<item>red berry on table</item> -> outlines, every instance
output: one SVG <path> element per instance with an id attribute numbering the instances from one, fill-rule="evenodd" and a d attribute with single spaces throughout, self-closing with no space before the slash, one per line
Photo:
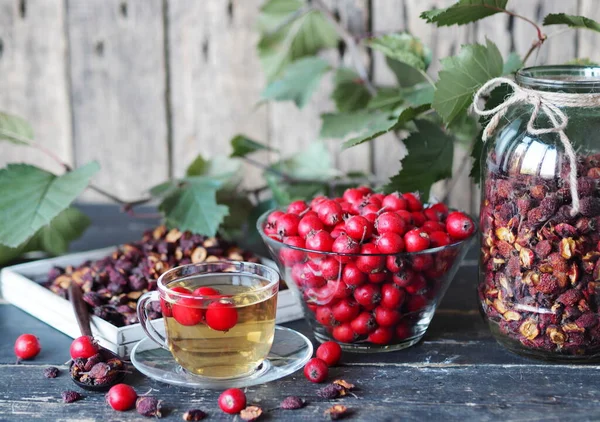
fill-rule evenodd
<path id="1" fill-rule="evenodd" d="M 408 206 L 407 200 L 400 194 L 396 192 L 397 193 L 392 193 L 386 196 L 382 201 L 382 207 L 389 211 L 393 211 L 406 210 Z"/>
<path id="2" fill-rule="evenodd" d="M 375 310 L 374 315 L 375 313 L 375 319 L 378 325 L 382 327 L 391 327 L 395 326 L 398 322 L 400 320 L 401 316 L 400 312 L 394 309 L 390 309 L 382 306 L 378 306 Z"/>
<path id="3" fill-rule="evenodd" d="M 305 247 L 308 249 L 321 252 L 331 252 L 334 240 L 327 231 L 323 230 L 310 232 L 306 237 L 305 243 Z M 318 253 L 316 257 L 319 257 Z"/>
<path id="4" fill-rule="evenodd" d="M 38 355 L 41 350 L 41 346 L 37 337 L 31 334 L 21 334 L 16 340 L 14 346 L 14 352 L 18 359 L 24 360 L 28 360 L 33 358 Z"/>
<path id="5" fill-rule="evenodd" d="M 357 257 L 355 261 L 356 266 L 362 271 L 368 274 L 382 271 L 384 269 L 386 260 L 385 256 L 381 256 L 381 252 L 374 243 L 366 243 L 360 248 L 360 252 L 362 255 Z"/>
<path id="6" fill-rule="evenodd" d="M 306 378 L 310 381 L 314 383 L 320 383 L 326 380 L 328 376 L 328 367 L 325 361 L 317 357 L 318 358 L 313 358 L 308 361 L 304 368 L 304 374 Z"/>
<path id="7" fill-rule="evenodd" d="M 348 322 L 354 319 L 360 312 L 360 308 L 355 300 L 349 299 L 343 299 L 338 302 L 332 307 L 332 312 L 335 319 L 340 322 Z"/>
<path id="8" fill-rule="evenodd" d="M 355 341 L 357 337 L 357 335 L 353 330 L 349 322 L 347 322 L 342 324 L 335 327 L 332 332 L 332 336 L 338 341 L 342 343 L 351 343 Z"/>
<path id="9" fill-rule="evenodd" d="M 126 411 L 134 407 L 138 396 L 135 390 L 130 386 L 126 384 L 117 384 L 110 388 L 108 392 L 105 397 L 106 400 L 112 409 L 119 411 Z"/>
<path id="10" fill-rule="evenodd" d="M 398 213 L 389 211 L 391 212 L 385 212 L 378 216 L 375 222 L 375 227 L 377 231 L 380 235 L 387 232 L 392 232 L 397 234 L 402 235 L 406 232 L 406 222 Z"/>
<path id="11" fill-rule="evenodd" d="M 302 200 L 298 200 L 290 203 L 287 208 L 287 213 L 297 214 L 301 214 L 303 212 L 308 209 L 308 205 L 303 201 Z"/>
<path id="12" fill-rule="evenodd" d="M 342 209 L 339 203 L 333 200 L 326 200 L 319 204 L 317 211 L 319 217 L 324 224 L 330 226 L 335 226 L 338 222 L 342 221 Z"/>
<path id="13" fill-rule="evenodd" d="M 233 304 L 220 301 L 216 301 L 209 304 L 207 308 L 205 317 L 206 319 L 206 324 L 211 328 L 218 331 L 228 331 L 236 325 L 238 321 L 238 313 Z"/>
<path id="14" fill-rule="evenodd" d="M 218 399 L 218 404 L 221 410 L 226 413 L 231 414 L 235 414 L 239 413 L 246 408 L 246 398 L 245 393 L 241 390 L 237 388 L 230 388 L 221 393 Z"/>
<path id="15" fill-rule="evenodd" d="M 431 246 L 432 247 L 438 247 L 445 246 L 451 243 L 452 243 L 452 241 L 450 237 L 447 232 L 441 231 L 436 231 L 429 233 Z"/>
<path id="16" fill-rule="evenodd" d="M 446 230 L 450 236 L 456 239 L 461 240 L 469 238 L 473 234 L 475 230 L 475 225 L 471 218 L 463 213 L 456 211 L 449 214 L 446 221 Z"/>
<path id="17" fill-rule="evenodd" d="M 293 214 L 284 214 L 277 219 L 276 224 L 276 231 L 282 238 L 288 236 L 294 236 L 298 235 L 298 226 L 300 219 L 299 215 Z"/>
<path id="18" fill-rule="evenodd" d="M 429 235 L 424 231 L 420 229 L 413 229 L 406 233 L 404 237 L 405 247 L 406 252 L 417 252 L 422 251 L 429 248 L 430 242 Z"/>
<path id="19" fill-rule="evenodd" d="M 356 334 L 361 335 L 367 335 L 374 331 L 378 326 L 372 313 L 366 311 L 359 314 L 351 323 L 351 327 Z"/>
<path id="20" fill-rule="evenodd" d="M 402 195 L 407 201 L 408 206 L 408 210 L 412 212 L 415 211 L 419 211 L 423 209 L 423 206 L 418 195 L 419 194 L 410 193 L 406 193 Z"/>
<path id="21" fill-rule="evenodd" d="M 394 330 L 390 327 L 379 327 L 371 333 L 368 337 L 368 341 L 369 341 L 375 344 L 381 345 L 385 345 L 390 343 L 393 338 L 394 334 Z"/>
<path id="22" fill-rule="evenodd" d="M 362 216 L 355 215 L 347 219 L 345 223 L 345 230 L 348 235 L 355 241 L 362 242 L 368 239 L 372 236 L 373 232 L 373 224 L 368 220 Z"/>
<path id="23" fill-rule="evenodd" d="M 316 357 L 322 360 L 329 366 L 333 366 L 337 364 L 340 360 L 342 354 L 342 350 L 339 344 L 333 341 L 328 341 L 321 344 L 317 349 L 316 353 Z"/>
<path id="24" fill-rule="evenodd" d="M 391 232 L 381 234 L 376 240 L 375 243 L 380 252 L 387 254 L 394 254 L 402 252 L 404 249 L 404 241 L 401 235 L 397 233 Z"/>
<path id="25" fill-rule="evenodd" d="M 98 353 L 99 349 L 93 337 L 89 336 L 81 336 L 73 340 L 70 347 L 70 355 L 72 359 L 81 358 L 87 359 L 94 355 Z"/>
<path id="26" fill-rule="evenodd" d="M 304 238 L 312 231 L 316 231 L 324 229 L 324 225 L 323 223 L 316 214 L 307 214 L 299 221 L 298 226 L 298 235 Z"/>
<path id="27" fill-rule="evenodd" d="M 394 284 L 386 284 L 382 286 L 381 293 L 381 300 L 380 304 L 384 307 L 390 309 L 399 309 L 403 303 L 406 295 L 404 290 L 398 287 Z"/>

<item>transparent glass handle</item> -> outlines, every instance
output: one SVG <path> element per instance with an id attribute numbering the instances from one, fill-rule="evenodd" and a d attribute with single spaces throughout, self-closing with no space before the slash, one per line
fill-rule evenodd
<path id="1" fill-rule="evenodd" d="M 164 349 L 168 350 L 168 348 L 165 337 L 156 330 L 148 317 L 148 306 L 151 302 L 160 300 L 160 295 L 158 291 L 144 293 L 139 299 L 137 305 L 137 313 L 139 321 L 144 331 L 148 337 Z"/>

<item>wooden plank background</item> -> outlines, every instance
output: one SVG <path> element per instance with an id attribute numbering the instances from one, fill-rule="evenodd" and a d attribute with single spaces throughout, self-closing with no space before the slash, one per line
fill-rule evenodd
<path id="1" fill-rule="evenodd" d="M 229 152 L 228 140 L 241 131 L 291 154 L 317 139 L 320 123 L 319 113 L 333 109 L 328 95 L 333 81 L 326 77 L 308 106 L 299 111 L 292 103 L 274 103 L 254 108 L 265 82 L 255 50 L 258 35 L 254 28 L 261 0 L 0 0 L 0 109 L 20 115 L 33 122 L 38 141 L 74 166 L 96 158 L 104 168 L 94 182 L 128 200 L 139 198 L 148 188 L 170 176 L 178 176 L 199 152 L 208 157 Z M 430 74 L 435 77 L 440 68 L 439 59 L 460 50 L 460 44 L 492 39 L 504 54 L 512 50 L 525 54 L 536 34 L 527 23 L 500 14 L 473 25 L 437 29 L 418 18 L 423 10 L 451 5 L 453 0 L 325 0 L 339 18 L 357 36 L 393 31 L 410 31 L 432 48 L 433 58 Z M 392 136 L 384 136 L 372 143 L 341 153 L 339 142 L 327 142 L 340 169 L 369 171 L 384 179 L 397 171 L 406 148 Z M 581 56 L 600 62 L 599 34 L 589 31 L 564 30 L 561 26 L 547 29 L 550 39 L 529 64 L 557 64 Z M 600 20 L 600 3 L 595 0 L 522 0 L 510 6 L 519 13 L 539 20 L 550 11 L 581 14 Z M 465 148 L 455 147 L 455 181 L 450 205 L 475 211 L 479 196 L 467 177 L 471 163 L 464 164 Z M 56 172 L 61 169 L 43 154 L 4 143 L 0 148 L 0 165 L 16 161 L 33 162 Z M 380 54 L 362 53 L 377 85 L 392 84 L 393 78 Z M 352 64 L 349 55 L 334 50 L 325 56 L 333 63 Z M 248 167 L 246 181 L 251 187 L 260 184 L 260 172 Z M 434 190 L 440 197 L 450 184 L 443 181 Z M 84 201 L 104 201 L 102 197 L 86 192 Z"/>

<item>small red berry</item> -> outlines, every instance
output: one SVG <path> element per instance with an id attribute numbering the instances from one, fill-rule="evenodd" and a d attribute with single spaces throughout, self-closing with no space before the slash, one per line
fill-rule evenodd
<path id="1" fill-rule="evenodd" d="M 403 268 L 402 270 L 394 274 L 392 278 L 393 282 L 400 287 L 405 287 L 411 284 L 414 280 L 417 274 L 412 270 L 408 268 Z"/>
<path id="2" fill-rule="evenodd" d="M 377 216 L 380 209 L 380 207 L 374 204 L 372 204 L 368 203 L 363 206 L 360 207 L 360 215 L 363 216 L 368 219 L 367 215 L 371 214 L 375 214 L 375 218 Z"/>
<path id="3" fill-rule="evenodd" d="M 195 296 L 220 296 L 221 294 L 222 293 L 218 290 L 211 287 L 206 286 L 202 286 L 194 290 L 192 293 Z"/>
<path id="4" fill-rule="evenodd" d="M 372 273 L 368 274 L 368 278 L 369 282 L 379 284 L 377 283 L 382 283 L 386 281 L 388 279 L 389 273 L 387 273 L 384 269 L 384 271 L 377 273 Z"/>
<path id="5" fill-rule="evenodd" d="M 81 336 L 73 340 L 70 347 L 70 354 L 72 359 L 81 358 L 87 359 L 94 355 L 98 353 L 99 350 L 97 344 L 94 339 L 90 336 Z"/>
<path id="6" fill-rule="evenodd" d="M 328 257 L 322 259 L 319 265 L 322 277 L 328 280 L 338 280 L 342 275 L 342 270 L 341 265 L 339 261 L 333 257 Z"/>
<path id="7" fill-rule="evenodd" d="M 379 303 L 381 299 L 381 291 L 380 286 L 376 284 L 369 283 L 357 287 L 354 291 L 353 295 L 355 300 L 366 310 L 371 310 L 375 308 Z"/>
<path id="8" fill-rule="evenodd" d="M 235 326 L 238 321 L 238 314 L 237 310 L 232 303 L 229 303 L 221 301 L 217 301 L 209 304 L 206 311 L 206 324 L 211 328 L 218 331 L 227 331 Z"/>
<path id="9" fill-rule="evenodd" d="M 435 210 L 441 217 L 441 219 L 444 219 L 448 214 L 448 207 L 443 203 L 436 203 L 430 207 L 430 209 Z"/>
<path id="10" fill-rule="evenodd" d="M 416 212 L 412 212 L 413 223 L 418 227 L 420 227 L 427 221 L 428 221 L 426 217 L 423 212 L 419 211 L 414 211 Z"/>
<path id="11" fill-rule="evenodd" d="M 412 333 L 412 332 L 411 328 L 407 322 L 408 321 L 401 321 L 395 328 L 395 333 L 396 337 L 400 340 L 403 340 L 409 337 Z"/>
<path id="12" fill-rule="evenodd" d="M 388 327 L 379 327 L 371 333 L 368 337 L 368 341 L 372 342 L 372 343 L 380 345 L 384 345 L 388 344 L 392 341 L 394 334 L 393 328 Z"/>
<path id="13" fill-rule="evenodd" d="M 332 366 L 336 365 L 339 361 L 342 354 L 342 350 L 339 344 L 333 341 L 328 341 L 321 344 L 317 349 L 316 353 L 316 357 L 324 361 L 328 366 Z"/>
<path id="14" fill-rule="evenodd" d="M 312 231 L 316 231 L 324 229 L 324 225 L 322 221 L 318 217 L 316 214 L 307 214 L 299 221 L 298 226 L 298 235 L 304 238 Z"/>
<path id="15" fill-rule="evenodd" d="M 172 305 L 172 317 L 180 324 L 186 326 L 193 326 L 199 324 L 204 318 L 204 310 L 200 307 L 201 303 L 201 299 L 185 298 L 178 298 L 175 304 Z M 194 294 L 190 290 L 180 286 L 171 289 L 176 292 L 190 295 Z"/>
<path id="16" fill-rule="evenodd" d="M 418 271 L 425 271 L 431 268 L 433 264 L 433 258 L 431 254 L 420 254 L 412 257 L 411 264 L 413 270 Z"/>
<path id="17" fill-rule="evenodd" d="M 374 243 L 366 243 L 361 246 L 360 250 L 361 256 L 357 257 L 355 261 L 356 266 L 362 271 L 368 274 L 373 273 L 381 272 L 385 266 L 385 256 L 381 256 L 381 252 Z"/>
<path id="18" fill-rule="evenodd" d="M 138 396 L 135 390 L 130 386 L 126 384 L 117 384 L 110 388 L 108 392 L 105 397 L 106 401 L 110 405 L 112 409 L 119 411 L 126 411 L 134 407 Z"/>
<path id="19" fill-rule="evenodd" d="M 308 205 L 303 201 L 302 200 L 298 200 L 290 203 L 287 208 L 287 213 L 297 214 L 301 214 L 304 211 L 308 209 Z"/>
<path id="20" fill-rule="evenodd" d="M 277 219 L 276 224 L 276 228 L 277 234 L 282 237 L 290 236 L 294 236 L 298 235 L 298 226 L 300 219 L 299 215 L 293 214 L 284 214 Z"/>
<path id="21" fill-rule="evenodd" d="M 410 226 L 414 224 L 413 217 L 412 213 L 410 211 L 406 210 L 401 210 L 397 211 L 397 213 L 405 222 L 407 225 L 407 230 L 409 225 Z"/>
<path id="22" fill-rule="evenodd" d="M 423 211 L 423 213 L 428 221 L 433 221 L 438 222 L 442 220 L 443 219 L 443 215 L 435 209 L 433 208 L 428 208 Z"/>
<path id="23" fill-rule="evenodd" d="M 380 306 L 375 309 L 375 319 L 377 324 L 382 327 L 391 327 L 397 324 L 401 317 L 400 312 L 394 309 L 390 309 L 382 306 Z"/>
<path id="24" fill-rule="evenodd" d="M 361 190 L 354 188 L 348 188 L 343 194 L 343 199 L 349 203 L 354 204 L 362 202 L 363 198 L 364 198 L 364 194 Z"/>
<path id="25" fill-rule="evenodd" d="M 333 200 L 326 200 L 319 204 L 317 211 L 319 217 L 324 224 L 330 226 L 335 226 L 338 222 L 342 221 L 342 209 L 339 203 Z"/>
<path id="26" fill-rule="evenodd" d="M 322 252 L 331 252 L 334 240 L 327 231 L 323 230 L 313 231 L 308 234 L 306 238 L 305 245 L 306 249 Z M 316 256 L 319 257 L 319 255 Z"/>
<path id="27" fill-rule="evenodd" d="M 407 308 L 408 312 L 416 312 L 421 310 L 425 308 L 427 304 L 427 299 L 425 296 L 421 295 L 414 295 L 409 298 L 407 305 Z"/>
<path id="28" fill-rule="evenodd" d="M 404 236 L 405 248 L 407 252 L 417 252 L 422 251 L 430 247 L 430 240 L 428 234 L 422 230 L 418 229 L 414 229 L 407 232 Z"/>
<path id="29" fill-rule="evenodd" d="M 368 220 L 364 217 L 356 215 L 357 216 L 353 216 L 346 220 L 345 225 L 345 230 L 348 235 L 349 236 L 356 241 L 361 242 L 367 240 L 372 236 L 373 232 L 373 224 Z"/>
<path id="30" fill-rule="evenodd" d="M 412 295 L 413 295 L 421 291 L 427 287 L 427 283 L 426 280 L 422 274 L 418 273 L 416 273 L 413 278 L 410 284 L 405 287 L 406 292 Z"/>
<path id="31" fill-rule="evenodd" d="M 267 218 L 267 223 L 273 224 L 274 225 L 280 217 L 284 215 L 285 214 L 283 211 L 277 210 L 269 214 L 269 215 Z"/>
<path id="32" fill-rule="evenodd" d="M 384 307 L 390 309 L 399 309 L 403 303 L 406 295 L 404 290 L 398 287 L 394 284 L 386 284 L 382 286 L 381 293 L 381 300 L 380 304 Z"/>
<path id="33" fill-rule="evenodd" d="M 383 253 L 390 254 L 394 254 L 402 252 L 404 249 L 404 241 L 401 235 L 397 233 L 391 232 L 387 232 L 382 234 L 377 238 L 376 243 L 378 249 Z"/>
<path id="34" fill-rule="evenodd" d="M 333 337 L 338 341 L 342 343 L 350 343 L 354 342 L 357 338 L 357 334 L 353 330 L 349 322 L 345 323 L 335 327 L 332 332 Z"/>
<path id="35" fill-rule="evenodd" d="M 446 229 L 448 233 L 451 236 L 456 239 L 461 240 L 469 238 L 475 231 L 475 226 L 471 218 L 460 212 L 456 211 L 449 214 L 446 221 Z"/>
<path id="36" fill-rule="evenodd" d="M 315 316 L 316 320 L 321 324 L 325 326 L 332 326 L 335 322 L 332 310 L 329 306 L 321 306 L 316 309 Z"/>
<path id="37" fill-rule="evenodd" d="M 351 323 L 351 327 L 356 334 L 360 335 L 367 335 L 374 331 L 378 326 L 372 313 L 366 311 L 359 314 Z"/>
<path id="38" fill-rule="evenodd" d="M 172 304 L 168 301 L 164 299 L 161 296 L 160 301 L 161 311 L 164 317 L 172 317 Z M 189 295 L 189 290 L 183 287 L 179 286 L 170 289 L 171 291 L 181 293 L 188 293 Z"/>
<path id="39" fill-rule="evenodd" d="M 340 322 L 348 322 L 354 319 L 360 312 L 360 308 L 354 300 L 350 299 L 343 299 L 338 302 L 332 307 L 332 312 L 335 319 Z"/>
<path id="40" fill-rule="evenodd" d="M 361 248 L 359 244 L 347 235 L 342 234 L 333 242 L 331 250 L 338 254 L 356 254 L 360 252 Z M 348 263 L 352 261 L 353 257 L 349 256 L 345 256 L 337 255 L 336 258 L 339 262 L 344 263 Z"/>
<path id="41" fill-rule="evenodd" d="M 368 195 L 372 193 L 372 189 L 367 186 L 360 186 L 356 188 L 356 189 L 363 193 L 364 196 Z"/>
<path id="42" fill-rule="evenodd" d="M 407 210 L 408 203 L 406 199 L 398 193 L 397 193 L 392 193 L 388 195 L 384 198 L 382 202 L 382 206 L 388 211 L 392 211 Z"/>
<path id="43" fill-rule="evenodd" d="M 14 346 L 14 352 L 18 359 L 24 360 L 28 360 L 33 358 L 38 355 L 41 350 L 41 346 L 37 337 L 31 334 L 21 334 L 16 340 Z"/>
<path id="44" fill-rule="evenodd" d="M 430 234 L 434 232 L 439 231 L 445 232 L 446 228 L 445 224 L 443 224 L 437 221 L 432 221 L 428 220 L 420 227 L 422 230 Z"/>
<path id="45" fill-rule="evenodd" d="M 367 275 L 358 269 L 358 268 L 354 263 L 350 262 L 343 267 L 342 274 L 342 278 L 343 282 L 350 286 L 355 287 L 365 283 L 367 280 Z"/>
<path id="46" fill-rule="evenodd" d="M 241 389 L 235 388 L 230 388 L 221 393 L 218 399 L 218 404 L 221 410 L 226 413 L 231 414 L 237 414 L 246 408 L 246 398 L 245 394 Z"/>
<path id="47" fill-rule="evenodd" d="M 279 255 L 282 262 L 287 266 L 291 266 L 299 262 L 303 262 L 305 258 L 305 253 L 299 250 L 288 248 L 282 248 Z M 283 243 L 294 247 L 301 248 L 305 248 L 305 241 L 302 237 L 298 236 L 289 236 L 283 238 Z"/>
<path id="48" fill-rule="evenodd" d="M 405 266 L 405 261 L 400 257 L 391 255 L 386 258 L 386 269 L 392 273 L 396 273 L 402 270 Z"/>
<path id="49" fill-rule="evenodd" d="M 304 368 L 304 374 L 306 378 L 310 381 L 314 383 L 320 383 L 326 380 L 328 376 L 328 367 L 325 361 L 317 357 L 312 359 L 308 361 Z"/>
<path id="50" fill-rule="evenodd" d="M 407 193 L 403 194 L 403 196 L 405 200 L 406 198 L 408 205 L 408 210 L 412 212 L 415 211 L 419 211 L 423 209 L 423 206 L 419 198 L 418 194 L 411 193 Z"/>
<path id="51" fill-rule="evenodd" d="M 381 234 L 389 232 L 398 233 L 396 234 L 403 235 L 406 231 L 406 223 L 404 219 L 399 215 L 395 212 L 390 211 L 382 213 L 377 219 L 375 223 L 375 227 L 378 233 Z"/>
<path id="52" fill-rule="evenodd" d="M 327 200 L 328 200 L 328 198 L 324 196 L 317 196 L 311 201 L 310 206 L 312 210 L 316 212 L 318 209 L 319 205 Z"/>

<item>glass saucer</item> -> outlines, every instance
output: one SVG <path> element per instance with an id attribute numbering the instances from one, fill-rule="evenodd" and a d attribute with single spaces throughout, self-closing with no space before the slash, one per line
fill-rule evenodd
<path id="1" fill-rule="evenodd" d="M 184 370 L 174 359 L 168 350 L 162 348 L 148 338 L 144 338 L 134 346 L 130 355 L 131 362 L 142 374 L 161 382 L 179 386 L 204 389 L 218 389 L 247 387 L 276 380 L 291 374 L 303 367 L 306 362 L 313 356 L 313 345 L 307 337 L 289 328 L 276 326 L 273 344 L 267 359 L 251 374 L 237 378 L 229 379 L 212 379 L 192 374 Z"/>

